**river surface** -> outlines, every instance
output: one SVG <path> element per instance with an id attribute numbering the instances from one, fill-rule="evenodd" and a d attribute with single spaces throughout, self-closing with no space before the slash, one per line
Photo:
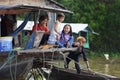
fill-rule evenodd
<path id="1" fill-rule="evenodd" d="M 87 59 L 89 60 L 90 67 L 92 71 L 97 72 L 104 74 L 115 76 L 120 78 L 120 59 L 118 58 L 111 58 L 108 60 L 107 60 L 104 58 L 91 58 Z M 64 60 L 60 59 L 58 60 L 53 60 L 52 64 L 55 64 L 53 65 L 61 68 L 64 68 Z M 86 68 L 86 66 L 83 60 L 82 59 L 81 57 L 80 62 L 81 68 L 85 70 Z M 74 65 L 74 61 L 71 61 L 69 65 L 70 67 L 70 69 L 75 69 Z M 32 77 L 29 79 L 27 80 L 36 80 Z M 42 80 L 42 79 L 38 77 L 37 80 Z M 46 80 L 44 77 L 43 80 Z"/>
<path id="2" fill-rule="evenodd" d="M 120 59 L 118 58 L 112 58 L 108 60 L 107 60 L 104 58 L 93 58 L 95 59 L 91 58 L 90 57 L 89 62 L 91 70 L 97 72 L 110 75 L 118 77 L 120 77 Z M 64 62 L 60 60 L 61 61 L 57 61 L 55 65 L 61 67 L 62 68 L 64 64 Z M 86 66 L 83 60 L 81 58 L 80 60 L 81 68 L 84 69 L 86 69 Z M 70 64 L 69 64 L 71 69 L 75 69 L 74 64 L 73 60 L 72 62 L 71 60 Z"/>

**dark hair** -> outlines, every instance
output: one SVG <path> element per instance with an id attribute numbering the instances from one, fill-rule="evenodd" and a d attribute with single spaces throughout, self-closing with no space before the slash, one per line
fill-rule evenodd
<path id="1" fill-rule="evenodd" d="M 60 13 L 56 16 L 59 18 L 60 17 L 64 17 L 66 16 L 62 13 Z"/>
<path id="2" fill-rule="evenodd" d="M 48 19 L 49 21 L 48 15 L 41 15 L 39 18 L 39 22 L 44 21 L 42 20 Z"/>
<path id="3" fill-rule="evenodd" d="M 67 24 L 65 25 L 64 26 L 62 32 L 63 34 L 64 32 L 64 28 L 67 26 L 71 27 L 70 28 L 70 33 L 69 31 L 71 37 L 72 35 L 72 29 L 71 25 Z"/>

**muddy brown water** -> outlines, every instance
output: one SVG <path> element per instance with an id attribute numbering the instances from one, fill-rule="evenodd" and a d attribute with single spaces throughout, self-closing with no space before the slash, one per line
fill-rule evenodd
<path id="1" fill-rule="evenodd" d="M 110 60 L 106 60 L 103 58 L 93 58 L 95 59 L 91 58 L 89 60 L 90 67 L 92 71 L 101 73 L 110 75 L 115 76 L 120 78 L 120 59 L 118 58 L 111 58 Z M 55 64 L 57 66 L 62 67 L 60 68 L 64 67 L 63 64 L 64 66 L 64 61 L 62 60 L 58 61 L 56 61 Z M 81 68 L 84 69 L 86 69 L 86 66 L 83 60 L 81 58 L 80 60 Z M 75 69 L 74 64 L 74 63 L 72 60 L 69 65 L 71 69 Z"/>

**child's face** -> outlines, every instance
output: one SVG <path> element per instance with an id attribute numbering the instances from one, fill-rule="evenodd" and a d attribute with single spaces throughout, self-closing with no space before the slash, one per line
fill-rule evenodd
<path id="1" fill-rule="evenodd" d="M 46 25 L 48 21 L 48 19 L 44 19 L 43 22 L 42 20 L 40 24 L 42 25 Z"/>
<path id="2" fill-rule="evenodd" d="M 82 40 L 78 40 L 79 44 L 79 46 L 83 46 L 84 42 Z"/>
<path id="3" fill-rule="evenodd" d="M 64 33 L 67 34 L 70 32 L 70 26 L 65 26 L 64 29 Z"/>
<path id="4" fill-rule="evenodd" d="M 61 22 L 63 22 L 65 17 L 60 17 L 59 20 Z"/>

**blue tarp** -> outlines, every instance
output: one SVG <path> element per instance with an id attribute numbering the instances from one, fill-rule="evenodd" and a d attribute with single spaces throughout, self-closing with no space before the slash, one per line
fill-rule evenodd
<path id="1" fill-rule="evenodd" d="M 12 33 L 9 35 L 15 37 L 17 34 L 18 36 L 18 32 L 19 33 L 22 31 L 29 20 L 31 16 L 31 13 L 29 13 L 26 17 L 22 24 Z"/>

